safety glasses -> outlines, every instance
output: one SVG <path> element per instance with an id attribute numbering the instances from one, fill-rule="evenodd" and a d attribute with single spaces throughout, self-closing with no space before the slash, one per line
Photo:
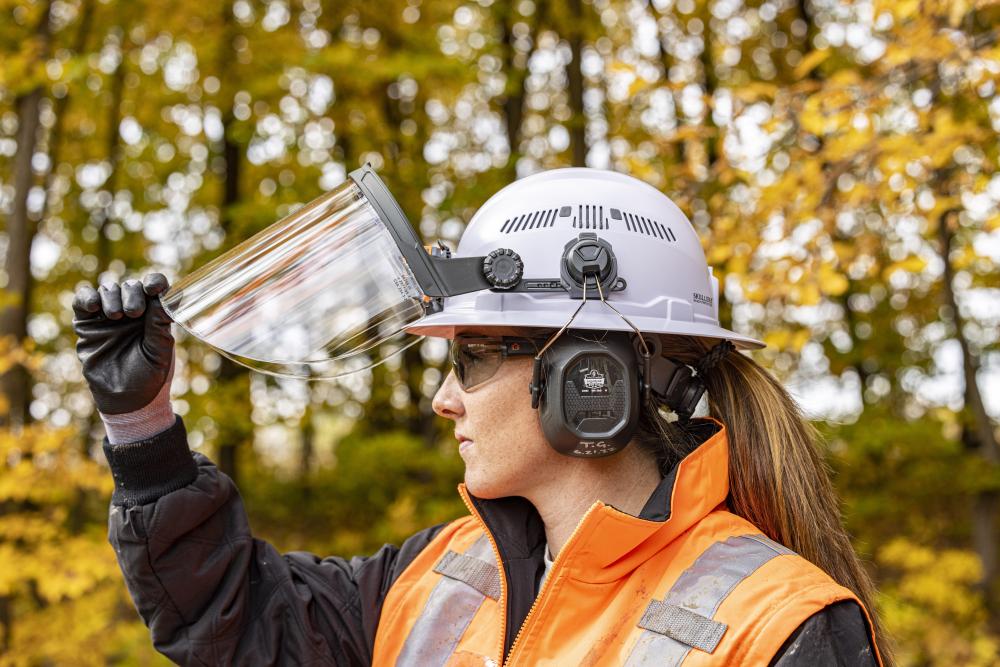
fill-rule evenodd
<path id="1" fill-rule="evenodd" d="M 482 384 L 494 376 L 505 359 L 512 356 L 534 356 L 538 349 L 540 341 L 525 338 L 460 336 L 451 341 L 450 360 L 457 378 L 464 390 L 469 391 Z"/>

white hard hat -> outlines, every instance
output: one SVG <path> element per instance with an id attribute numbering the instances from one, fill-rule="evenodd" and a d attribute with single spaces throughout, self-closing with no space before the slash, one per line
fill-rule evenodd
<path id="1" fill-rule="evenodd" d="M 558 281 L 564 271 L 564 252 L 584 233 L 609 244 L 617 266 L 617 284 L 603 285 L 604 297 L 642 333 L 680 335 L 729 340 L 741 348 L 762 348 L 764 343 L 721 327 L 718 318 L 718 282 L 707 263 L 697 233 L 683 212 L 665 195 L 638 179 L 612 171 L 587 168 L 565 168 L 542 172 L 518 180 L 493 195 L 473 216 L 459 242 L 454 258 L 488 256 L 499 248 L 509 249 L 523 271 L 522 283 Z M 486 289 L 443 298 L 441 311 L 430 314 L 405 327 L 409 333 L 450 338 L 461 328 L 480 327 L 559 328 L 567 323 L 582 301 L 565 290 L 537 291 L 506 291 Z M 628 322 L 588 291 L 587 302 L 570 325 L 574 329 L 630 331 Z"/>

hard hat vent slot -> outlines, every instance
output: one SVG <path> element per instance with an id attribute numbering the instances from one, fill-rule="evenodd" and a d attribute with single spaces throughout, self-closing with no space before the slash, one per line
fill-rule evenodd
<path id="1" fill-rule="evenodd" d="M 574 207 L 569 206 L 533 211 L 506 219 L 500 229 L 501 233 L 507 234 L 554 227 L 557 219 L 566 219 L 574 229 L 593 230 L 609 230 L 613 221 L 620 225 L 623 221 L 626 229 L 631 232 L 646 235 L 676 244 L 677 237 L 669 226 L 652 219 L 615 208 L 609 208 L 606 218 L 604 205 L 586 205 L 580 204 Z"/>
<path id="2" fill-rule="evenodd" d="M 551 209 L 535 211 L 507 219 L 501 227 L 501 233 L 513 233 L 521 231 L 526 231 L 537 228 L 541 228 L 552 227 L 555 223 L 556 214 L 559 210 L 555 208 Z"/>
<path id="3" fill-rule="evenodd" d="M 678 241 L 670 227 L 662 224 L 654 220 L 645 218 L 644 216 L 635 215 L 627 212 L 622 212 L 628 230 L 633 232 L 645 234 L 654 237 L 673 242 Z"/>
<path id="4" fill-rule="evenodd" d="M 577 215 L 573 219 L 573 227 L 581 229 L 608 229 L 609 225 L 608 221 L 604 216 L 604 210 L 602 205 L 578 205 Z"/>

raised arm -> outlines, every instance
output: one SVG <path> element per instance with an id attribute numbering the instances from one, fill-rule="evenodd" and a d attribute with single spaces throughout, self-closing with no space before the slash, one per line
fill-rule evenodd
<path id="1" fill-rule="evenodd" d="M 109 538 L 138 611 L 150 629 L 155 647 L 177 663 L 201 665 L 231 664 L 368 665 L 383 599 L 390 585 L 437 532 L 437 527 L 418 534 L 399 547 L 386 546 L 370 558 L 321 558 L 302 552 L 283 554 L 251 534 L 244 506 L 234 483 L 203 456 L 189 451 L 183 422 L 170 411 L 169 386 L 174 361 L 170 322 L 157 298 L 167 282 L 155 274 L 145 280 L 100 288 L 81 288 L 74 301 L 74 326 L 79 337 L 78 350 L 86 377 L 109 434 L 104 448 L 116 483 L 109 518 Z"/>

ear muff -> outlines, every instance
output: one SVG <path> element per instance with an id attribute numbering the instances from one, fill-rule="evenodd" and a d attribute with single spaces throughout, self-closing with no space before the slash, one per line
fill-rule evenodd
<path id="1" fill-rule="evenodd" d="M 536 362 L 531 386 L 533 406 L 537 406 L 543 431 L 549 444 L 559 453 L 584 458 L 594 458 L 613 454 L 624 448 L 634 436 L 638 424 L 642 391 L 638 359 L 626 333 L 610 332 L 597 339 L 584 339 L 576 335 L 565 335 L 556 340 L 545 353 L 544 358 Z"/>

